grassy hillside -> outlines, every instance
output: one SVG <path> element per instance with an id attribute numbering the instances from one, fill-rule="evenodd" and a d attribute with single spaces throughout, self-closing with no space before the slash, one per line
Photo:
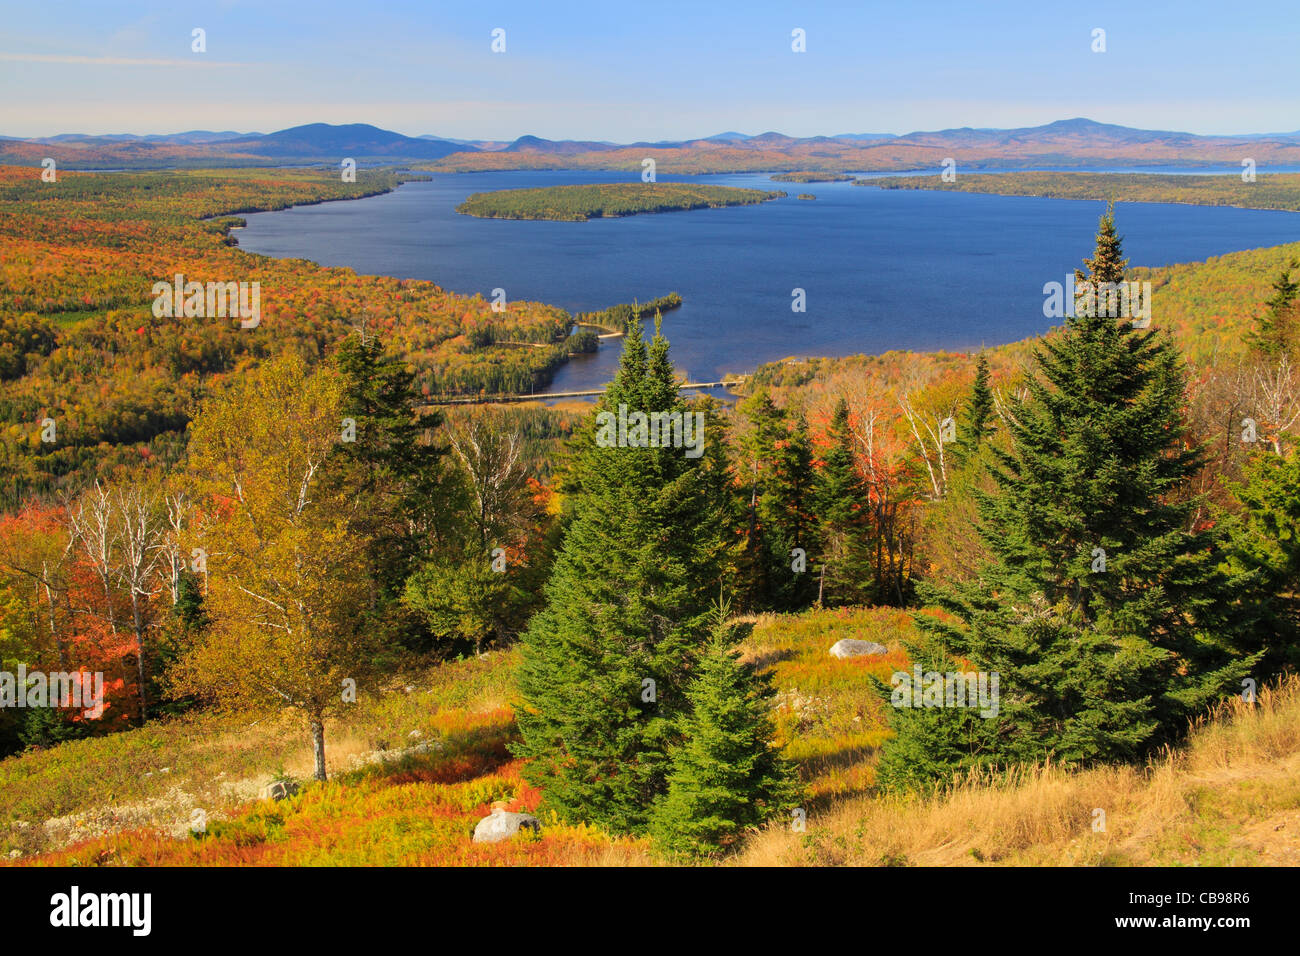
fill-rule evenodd
<path id="1" fill-rule="evenodd" d="M 377 699 L 359 702 L 356 717 L 329 730 L 333 778 L 280 803 L 255 799 L 260 787 L 278 773 L 306 778 L 311 758 L 294 723 L 247 726 L 213 717 L 176 721 L 0 761 L 0 854 L 27 863 L 69 865 L 208 865 L 655 864 L 659 861 L 645 841 L 611 838 L 593 829 L 545 820 L 543 833 L 491 846 L 471 843 L 472 827 L 500 800 L 511 809 L 534 810 L 539 794 L 524 783 L 506 747 L 515 734 L 511 709 L 514 651 L 444 666 L 400 681 Z M 907 665 L 897 641 L 911 626 L 906 613 L 881 608 L 761 616 L 745 646 L 746 656 L 772 671 L 778 691 L 774 714 L 781 742 L 807 787 L 808 832 L 799 835 L 780 827 L 752 837 L 733 864 L 850 864 L 1023 863 L 1075 865 L 1165 863 L 1300 863 L 1300 681 L 1263 695 L 1258 707 L 1227 707 L 1195 733 L 1188 747 L 1146 770 L 1119 766 L 1069 775 L 1051 768 L 1025 771 L 1009 781 L 967 780 L 935 800 L 877 797 L 872 790 L 877 749 L 887 736 L 881 703 L 869 689 L 867 674 L 887 675 Z M 826 650 L 844 637 L 878 640 L 891 649 L 882 657 L 836 660 Z M 188 830 L 196 806 L 208 813 L 207 835 L 195 838 Z M 1106 809 L 1107 832 L 1092 832 L 1093 809 Z"/>
<path id="2" fill-rule="evenodd" d="M 609 841 L 579 829 L 547 827 L 537 848 L 522 842 L 485 850 L 468 842 L 474 826 L 498 799 L 532 810 L 539 795 L 524 784 L 505 746 L 515 736 L 511 704 L 517 655 L 514 651 L 448 664 L 398 679 L 378 699 L 360 699 L 354 718 L 328 728 L 331 783 L 307 785 L 300 796 L 271 809 L 254 798 L 278 772 L 305 780 L 312 765 L 301 726 L 291 719 L 266 725 L 200 715 L 0 761 L 0 858 L 58 850 L 49 862 L 199 863 L 206 862 L 346 863 L 469 862 L 507 857 L 522 862 L 576 862 L 592 850 L 649 854 L 645 845 Z M 745 650 L 772 670 L 781 692 L 775 715 L 781 741 L 809 784 L 810 807 L 828 807 L 832 798 L 864 794 L 872 781 L 871 756 L 887 734 L 879 702 L 866 686 L 866 672 L 887 675 L 905 662 L 901 653 L 841 662 L 828 656 L 830 644 L 844 637 L 869 637 L 893 647 L 911 622 L 903 611 L 880 609 L 759 618 Z M 208 813 L 210 837 L 186 840 L 195 807 Z M 104 769 L 92 777 L 84 772 L 87 765 Z M 358 861 L 355 853 L 384 854 Z M 251 839 L 260 849 L 245 853 Z"/>
<path id="3" fill-rule="evenodd" d="M 1119 765 L 1070 774 L 1051 767 L 1030 768 L 1000 780 L 969 778 L 933 800 L 865 798 L 840 803 L 801 836 L 774 829 L 752 840 L 735 862 L 741 865 L 848 865 L 1209 866 L 1300 865 L 1300 716 L 1300 681 L 1294 679 L 1277 689 L 1264 692 L 1254 707 L 1235 699 L 1194 731 L 1186 747 L 1145 768 Z M 1105 830 L 1094 830 L 1097 808 L 1105 812 Z"/>

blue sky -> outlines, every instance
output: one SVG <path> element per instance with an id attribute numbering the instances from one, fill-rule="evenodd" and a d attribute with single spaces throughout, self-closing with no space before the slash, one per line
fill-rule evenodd
<path id="1" fill-rule="evenodd" d="M 271 130 L 311 122 L 366 122 L 409 134 L 510 140 L 521 134 L 627 142 L 773 130 L 795 135 L 907 131 L 961 126 L 1014 127 L 1079 116 L 1132 126 L 1210 134 L 1300 130 L 1300 4 L 1296 0 L 1076 3 L 1048 0 L 869 2 L 601 2 L 343 3 L 332 0 L 106 3 L 8 0 L 0 28 L 0 135 L 35 136 L 66 132 L 173 132 L 191 129 Z M 207 53 L 191 53 L 191 30 L 206 30 Z M 806 30 L 807 53 L 791 52 L 791 30 Z M 1093 28 L 1106 29 L 1106 53 L 1091 52 Z M 492 29 L 506 30 L 506 53 L 491 52 Z"/>

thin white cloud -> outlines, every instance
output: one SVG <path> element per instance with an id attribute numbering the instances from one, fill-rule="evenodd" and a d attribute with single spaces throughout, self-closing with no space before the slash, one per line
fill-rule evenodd
<path id="1" fill-rule="evenodd" d="M 234 67 L 242 64 L 229 61 L 207 60 L 205 55 L 197 55 L 192 59 L 158 59 L 105 56 L 84 56 L 78 55 L 11 53 L 0 52 L 0 61 L 113 66 L 184 67 L 204 66 L 209 67 Z"/>

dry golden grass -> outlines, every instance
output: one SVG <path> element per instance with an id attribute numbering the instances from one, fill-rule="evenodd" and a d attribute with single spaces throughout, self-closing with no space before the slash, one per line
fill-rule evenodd
<path id="1" fill-rule="evenodd" d="M 1024 768 L 1008 778 L 970 777 L 934 797 L 865 797 L 835 803 L 826 813 L 809 816 L 807 834 L 775 828 L 753 837 L 733 862 L 740 865 L 1114 865 L 1300 865 L 1300 679 L 1294 677 L 1263 693 L 1255 706 L 1234 700 L 1196 727 L 1186 748 L 1168 752 L 1145 768 L 1120 766 L 1070 773 L 1055 767 Z M 1093 829 L 1096 810 L 1104 811 L 1104 829 Z"/>
<path id="2" fill-rule="evenodd" d="M 311 774 L 312 756 L 300 721 L 292 717 L 234 725 L 207 715 L 0 761 L 0 863 L 16 848 L 25 862 L 88 865 L 456 865 L 633 866 L 662 865 L 648 841 L 612 838 L 596 829 L 545 820 L 541 838 L 486 846 L 469 842 L 474 825 L 499 800 L 532 811 L 541 795 L 526 785 L 505 747 L 515 731 L 507 701 L 517 655 L 512 652 L 437 667 L 401 681 L 328 729 L 329 785 L 309 784 L 299 797 L 273 806 L 255 798 L 277 765 L 301 780 Z M 809 832 L 795 835 L 783 825 L 755 835 L 725 865 L 1300 865 L 1300 677 L 1263 692 L 1256 706 L 1233 700 L 1198 724 L 1185 747 L 1163 754 L 1146 767 L 1112 766 L 1071 773 L 1056 767 L 1026 767 L 1007 777 L 975 776 L 932 798 L 876 796 L 873 777 L 879 748 L 888 736 L 882 704 L 866 680 L 905 664 L 898 640 L 912 625 L 907 614 L 887 609 L 843 609 L 794 615 L 759 615 L 744 655 L 769 670 L 780 693 L 774 713 L 779 738 L 803 779 Z M 866 637 L 888 645 L 885 655 L 837 661 L 826 651 L 842 637 Z M 196 805 L 209 810 L 211 836 L 200 842 L 188 837 L 189 814 Z M 438 745 L 420 756 L 399 756 L 415 739 Z M 1105 811 L 1105 829 L 1093 830 L 1095 810 Z M 93 758 L 99 777 L 85 775 L 86 758 Z"/>

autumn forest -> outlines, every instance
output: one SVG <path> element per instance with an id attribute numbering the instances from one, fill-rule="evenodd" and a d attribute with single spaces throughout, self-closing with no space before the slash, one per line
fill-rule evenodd
<path id="1" fill-rule="evenodd" d="M 312 752 L 311 778 L 331 780 L 330 743 L 414 674 L 493 659 L 493 708 L 456 709 L 459 731 L 437 731 L 446 758 L 466 761 L 456 787 L 496 780 L 457 812 L 472 814 L 495 793 L 519 809 L 553 814 L 558 853 L 580 823 L 677 859 L 735 854 L 776 818 L 878 793 L 928 792 L 954 773 L 1054 759 L 1079 772 L 1185 742 L 1186 724 L 1254 682 L 1263 694 L 1296 665 L 1297 319 L 1300 245 L 1230 254 L 1208 262 L 1132 271 L 1122 256 L 1123 205 L 1101 220 L 1095 249 L 1080 249 L 1080 281 L 1150 280 L 1159 321 L 1143 332 L 1111 319 L 1073 318 L 1043 338 L 969 354 L 937 352 L 790 361 L 757 368 L 734 405 L 678 395 L 662 316 L 682 301 L 675 295 L 578 316 L 544 304 L 464 298 L 430 284 L 247 254 L 235 242 L 242 213 L 367 196 L 398 187 L 405 174 L 372 169 L 350 184 L 321 171 L 242 170 L 91 174 L 0 169 L 4 255 L 0 280 L 0 490 L 0 662 L 30 670 L 103 673 L 107 692 L 103 717 L 52 709 L 0 709 L 0 750 L 27 756 L 156 728 L 280 713 Z M 596 337 L 575 324 L 622 334 L 619 372 L 598 406 L 701 414 L 707 443 L 697 461 L 671 448 L 601 447 L 589 405 L 439 405 L 440 400 L 529 392 Z M 887 674 L 912 662 L 947 671 L 972 662 L 1015 682 L 999 722 L 962 712 L 890 710 Z M 159 316 L 154 284 L 256 281 L 263 310 L 252 328 L 233 317 Z M 822 649 L 759 651 L 778 632 L 860 635 L 866 628 L 888 656 L 852 674 L 830 671 Z M 719 794 L 718 732 L 749 771 Z M 25 851 L 104 852 L 104 844 L 57 840 Z M 220 825 L 191 850 L 221 858 Z M 86 797 L 67 792 L 48 812 L 76 810 Z M 1128 648 L 1116 670 L 1098 669 L 1117 645 Z M 137 862 L 168 858 L 163 843 Z"/>

